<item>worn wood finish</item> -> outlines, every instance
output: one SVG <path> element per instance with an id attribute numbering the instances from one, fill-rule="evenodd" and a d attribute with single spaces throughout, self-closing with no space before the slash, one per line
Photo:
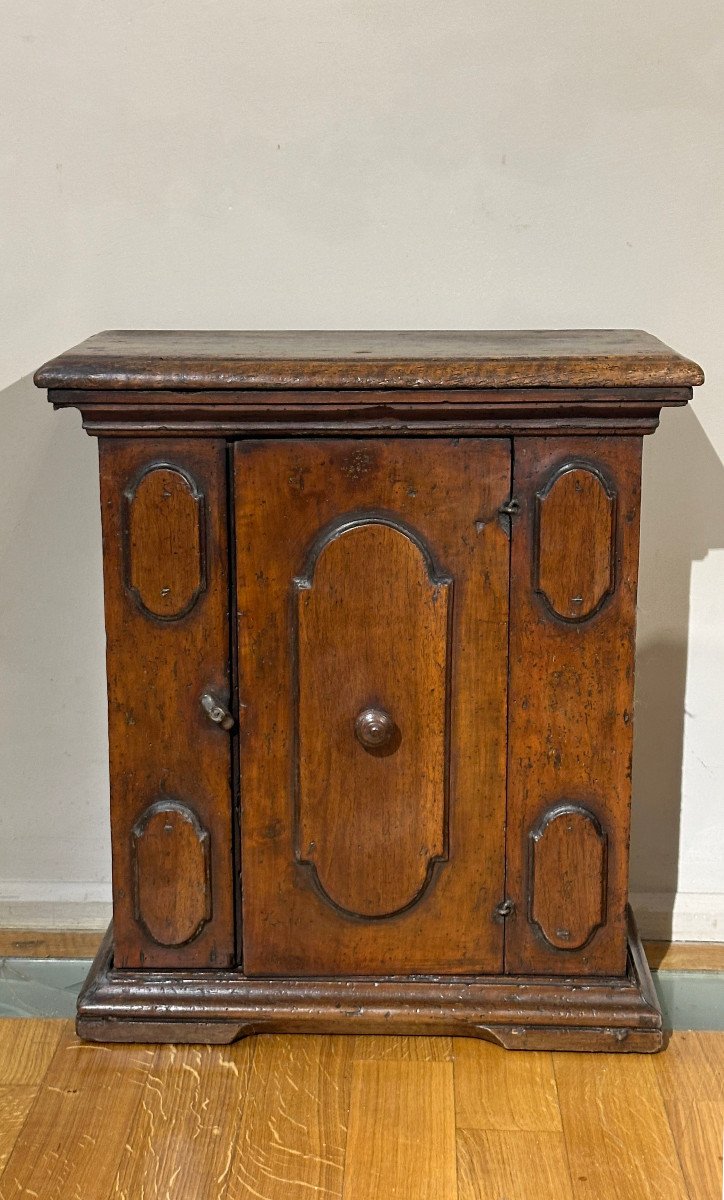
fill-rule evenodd
<path id="1" fill-rule="evenodd" d="M 724 1034 L 672 1034 L 668 1052 L 654 1059 L 579 1056 L 574 1062 L 552 1054 L 505 1055 L 497 1048 L 464 1039 L 264 1036 L 228 1048 L 81 1046 L 70 1036 L 69 1022 L 42 1022 L 62 1038 L 62 1049 L 42 1075 L 2 1090 L 0 1113 L 0 1196 L 99 1200 L 179 1197 L 203 1200 L 308 1200 L 312 1196 L 352 1200 L 449 1196 L 451 1200 L 626 1200 L 721 1199 L 721 1081 L 724 1077 Z M 0 1021 L 0 1045 L 13 1043 L 17 1021 Z M 13 1156 L 3 1174 L 2 1147 L 6 1130 Z M 442 1061 L 426 1050 L 437 1043 L 449 1047 Z M 34 1097 L 25 1114 L 18 1108 L 20 1092 Z M 466 1075 L 465 1096 L 449 1084 Z M 458 1163 L 450 1162 L 451 1139 Z M 540 1091 L 542 1116 L 535 1109 Z M 705 1064 L 701 1087 L 695 1086 Z"/>
<path id="2" fill-rule="evenodd" d="M 229 1042 L 256 1032 L 440 1034 L 480 1037 L 511 1049 L 653 1051 L 662 1047 L 662 1016 L 633 922 L 630 928 L 630 957 L 625 977 L 613 979 L 508 976 L 435 976 L 406 978 L 260 978 L 245 976 L 240 972 L 120 970 L 111 967 L 112 931 L 108 934 L 78 1002 L 78 1030 L 85 1039 L 100 1041 L 195 1041 Z"/>
<path id="3" fill-rule="evenodd" d="M 257 1040 L 243 1113 L 220 1191 L 222 1200 L 245 1200 L 249 1197 L 262 1197 L 266 1200 L 307 1200 L 309 1196 L 342 1197 L 350 1096 L 352 1039 L 313 1037 L 270 1037 Z"/>
<path id="4" fill-rule="evenodd" d="M 189 443 L 164 440 L 152 444 L 129 441 L 100 442 L 101 496 L 104 541 L 115 932 L 115 960 L 118 966 L 224 966 L 234 955 L 231 766 L 230 735 L 209 721 L 199 701 L 207 689 L 225 700 L 230 696 L 228 567 L 225 446 L 221 442 Z M 179 540 L 177 528 L 186 530 L 186 538 Z"/>
<path id="5" fill-rule="evenodd" d="M 152 940 L 161 946 L 182 946 L 193 940 L 212 916 L 208 831 L 201 826 L 194 812 L 180 802 L 164 800 L 157 802 L 146 809 L 132 830 L 134 890 L 134 916 Z M 179 874 L 184 882 L 180 887 Z"/>
<path id="6" fill-rule="evenodd" d="M 37 1087 L 29 1086 L 0 1086 L 0 1177 L 14 1145 L 22 1129 L 31 1107 L 35 1100 L 37 1093 Z"/>
<path id="7" fill-rule="evenodd" d="M 43 1080 L 43 1085 L 16 1141 L 0 1181 L 0 1200 L 39 1196 L 46 1200 L 67 1200 L 68 1196 L 106 1197 L 110 1195 L 131 1121 L 141 1101 L 148 1072 L 152 1069 L 157 1050 L 151 1047 L 121 1047 L 98 1054 L 93 1047 L 79 1044 L 64 1022 L 59 1046 Z"/>
<path id="8" fill-rule="evenodd" d="M 343 913 L 363 918 L 383 918 L 414 904 L 431 878 L 432 867 L 447 854 L 447 773 L 448 697 L 451 652 L 449 622 L 452 612 L 452 581 L 436 573 L 428 550 L 411 532 L 372 515 L 331 529 L 316 547 L 304 575 L 295 581 L 293 619 L 296 623 L 298 820 L 295 854 L 299 862 L 311 868 L 316 887 Z"/>
<path id="9" fill-rule="evenodd" d="M 662 407 L 686 404 L 702 369 L 641 330 L 514 332 L 112 332 L 98 335 L 38 370 L 54 406 L 79 408 L 86 430 L 100 437 L 108 646 L 115 935 L 102 946 L 80 1001 L 78 1028 L 87 1039 L 225 1043 L 257 1031 L 391 1035 L 389 1062 L 408 1031 L 426 1038 L 410 1062 L 449 1064 L 450 1042 L 429 1039 L 464 1034 L 516 1049 L 650 1051 L 662 1046 L 661 1013 L 635 927 L 626 913 L 641 438 L 656 428 Z M 507 1166 L 509 1128 L 469 1128 L 457 1156 L 467 1189 L 528 1190 L 534 1175 Z M 255 1163 L 253 1182 L 234 1175 L 240 1193 L 296 1182 L 273 1155 Z M 295 1180 L 341 1196 L 337 1167 Z M 554 1136 L 549 1163 L 561 1160 L 561 1132 L 524 1127 L 530 1157 L 544 1133 Z M 134 1190 L 151 1178 L 130 1165 Z M 705 1143 L 710 1116 L 702 1112 L 698 1137 Z M 537 1180 L 540 1195 L 551 1187 L 551 1172 Z"/>
<path id="10" fill-rule="evenodd" d="M 156 1051 L 152 1067 L 146 1074 L 143 1092 L 130 1124 L 108 1200 L 134 1200 L 139 1198 L 187 1196 L 197 1200 L 218 1200 L 226 1191 L 234 1150 L 251 1088 L 251 1068 L 255 1047 L 252 1041 L 232 1047 L 163 1046 Z"/>
<path id="11" fill-rule="evenodd" d="M 513 491 L 521 510 L 513 518 L 511 561 L 510 689 L 508 743 L 507 894 L 516 907 L 506 922 L 506 970 L 515 973 L 621 975 L 625 966 L 626 942 L 627 853 L 631 786 L 633 674 L 640 490 L 640 439 L 533 439 L 516 441 Z M 572 621 L 556 615 L 536 589 L 537 514 L 541 496 L 571 461 L 598 474 L 615 503 L 613 591 L 587 620 Z M 579 495 L 587 516 L 575 522 L 568 503 L 559 511 L 557 527 L 548 526 L 547 537 L 559 541 L 562 560 L 573 527 L 573 552 L 582 554 L 585 526 L 593 527 L 593 540 L 602 540 L 598 507 L 591 510 L 585 491 Z M 596 592 L 587 591 L 589 605 Z"/>
<path id="12" fill-rule="evenodd" d="M 605 922 L 606 912 L 607 839 L 595 817 L 584 808 L 564 804 L 547 811 L 539 824 L 531 833 L 529 843 L 529 916 L 538 933 L 550 946 L 567 951 L 581 949 Z"/>
<path id="13" fill-rule="evenodd" d="M 37 386 L 51 388 L 183 389 L 276 388 L 410 388 L 439 387 L 692 386 L 703 382 L 701 368 L 642 330 L 488 331 L 248 331 L 130 331 L 104 331 L 38 369 L 35 378 Z"/>
<path id="14" fill-rule="evenodd" d="M 126 584 L 146 616 L 175 621 L 189 612 L 206 585 L 205 502 L 192 477 L 175 467 L 151 464 L 145 472 L 124 491 L 124 522 L 126 562 Z"/>
<path id="15" fill-rule="evenodd" d="M 331 441 L 237 443 L 235 460 L 238 603 L 245 972 L 250 975 L 350 975 L 501 970 L 503 928 L 493 911 L 503 895 L 508 541 L 497 512 L 510 493 L 510 456 L 507 442 L 361 443 Z M 358 746 L 354 718 L 368 705 L 387 707 L 399 730 L 399 742 L 376 756 Z M 293 602 L 301 573 L 310 602 L 319 585 L 327 596 L 316 619 L 304 612 L 300 633 L 302 653 L 295 671 Z M 289 794 L 289 780 L 297 789 L 297 838 Z M 449 766 L 443 763 L 443 726 L 449 725 Z M 371 920 L 389 910 L 404 910 L 386 920 Z M 310 869 L 321 855 L 321 875 Z"/>
<path id="16" fill-rule="evenodd" d="M 364 1060 L 368 1059 L 406 1061 L 410 1060 L 431 1061 L 452 1061 L 454 1056 L 453 1051 L 453 1038 L 445 1036 L 407 1036 L 396 1034 L 388 1034 L 384 1036 L 359 1036 L 355 1038 L 353 1056 L 355 1060 Z"/>
<path id="17" fill-rule="evenodd" d="M 685 405 L 692 395 L 691 388 L 570 388 L 427 389 L 280 391 L 267 390 L 186 392 L 55 389 L 48 394 L 55 408 L 78 407 L 85 429 L 94 436 L 149 437 L 180 435 L 191 437 L 342 436 L 401 437 L 564 435 L 648 435 L 656 429 L 662 407 Z"/>
<path id="18" fill-rule="evenodd" d="M 574 458 L 550 479 L 536 497 L 535 566 L 535 589 L 545 600 L 554 615 L 570 621 L 581 621 L 590 617 L 614 589 L 616 498 L 611 493 L 604 478 L 588 465 L 578 465 Z"/>

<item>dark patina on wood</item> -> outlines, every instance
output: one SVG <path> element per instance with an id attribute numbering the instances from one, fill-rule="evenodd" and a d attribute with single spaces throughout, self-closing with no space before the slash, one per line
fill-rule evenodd
<path id="1" fill-rule="evenodd" d="M 660 1012 L 627 902 L 635 623 L 642 435 L 655 430 L 661 408 L 687 403 L 701 368 L 642 331 L 588 331 L 387 333 L 121 332 L 100 334 L 39 369 L 36 380 L 57 407 L 79 407 L 86 429 L 99 436 L 107 630 L 114 922 L 79 1001 L 78 1031 L 90 1040 L 227 1041 L 259 1031 L 456 1033 L 490 1038 L 509 1048 L 655 1051 L 662 1043 Z"/>

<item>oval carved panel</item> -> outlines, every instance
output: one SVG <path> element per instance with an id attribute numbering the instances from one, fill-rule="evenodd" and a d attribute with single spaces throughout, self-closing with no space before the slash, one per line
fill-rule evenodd
<path id="1" fill-rule="evenodd" d="M 558 950 L 576 950 L 582 948 L 605 921 L 607 854 L 607 840 L 596 817 L 586 808 L 574 804 L 557 806 L 546 813 L 531 834 L 529 916 L 547 942 Z"/>
<path id="2" fill-rule="evenodd" d="M 557 472 L 536 499 L 536 571 L 535 588 L 544 598 L 553 613 L 568 621 L 582 621 L 597 611 L 614 588 L 615 498 L 597 470 L 584 464 L 569 464 Z"/>
<path id="3" fill-rule="evenodd" d="M 174 620 L 188 614 L 206 585 L 204 499 L 191 477 L 177 467 L 162 464 L 151 466 L 125 494 L 125 551 L 126 585 L 138 604 L 148 615 L 161 620 Z"/>
<path id="4" fill-rule="evenodd" d="M 384 918 L 415 904 L 431 880 L 434 866 L 447 853 L 446 751 L 452 581 L 436 573 L 429 552 L 415 535 L 390 521 L 361 518 L 329 533 L 315 549 L 305 577 L 295 580 L 297 672 L 297 859 L 311 870 L 313 883 L 327 901 L 346 914 L 368 920 Z M 373 713 L 385 735 L 365 737 L 361 724 Z"/>
<path id="5" fill-rule="evenodd" d="M 145 811 L 132 830 L 132 847 L 135 888 L 134 903 L 136 919 L 143 925 L 152 939 L 162 946 L 180 946 L 192 940 L 211 917 L 211 893 L 208 831 L 202 827 L 195 813 L 185 805 L 172 799 L 163 799 L 156 802 Z"/>

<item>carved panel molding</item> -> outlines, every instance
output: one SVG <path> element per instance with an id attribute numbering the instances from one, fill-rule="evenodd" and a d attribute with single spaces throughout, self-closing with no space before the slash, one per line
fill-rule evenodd
<path id="1" fill-rule="evenodd" d="M 575 803 L 563 803 L 548 810 L 530 833 L 529 919 L 549 945 L 558 950 L 579 950 L 589 942 L 598 928 L 606 922 L 607 838 L 596 816 L 585 807 Z"/>
<path id="2" fill-rule="evenodd" d="M 151 464 L 124 492 L 123 530 L 125 586 L 140 609 L 153 620 L 177 621 L 189 613 L 206 587 L 206 543 L 205 499 L 191 475 L 179 466 L 164 462 Z"/>
<path id="3" fill-rule="evenodd" d="M 174 799 L 161 798 L 146 809 L 134 826 L 131 834 L 134 887 L 134 915 L 153 940 L 161 946 L 181 946 L 193 940 L 211 918 L 212 912 L 209 843 L 209 835 L 194 812 L 186 805 Z"/>
<path id="4" fill-rule="evenodd" d="M 303 574 L 293 580 L 295 684 L 296 858 L 320 896 L 342 914 L 358 920 L 381 920 L 401 913 L 419 901 L 447 854 L 447 754 L 453 581 L 437 569 L 430 549 L 419 535 L 388 514 L 353 513 L 322 531 L 308 555 Z"/>
<path id="5" fill-rule="evenodd" d="M 568 622 L 581 622 L 597 613 L 615 588 L 615 539 L 616 495 L 598 468 L 590 463 L 575 460 L 567 462 L 555 471 L 542 490 L 536 494 L 535 528 L 534 588 L 554 616 Z"/>

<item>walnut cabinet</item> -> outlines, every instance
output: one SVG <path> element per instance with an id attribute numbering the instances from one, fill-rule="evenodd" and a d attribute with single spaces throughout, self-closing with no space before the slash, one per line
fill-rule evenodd
<path id="1" fill-rule="evenodd" d="M 685 404 L 702 371 L 649 335 L 636 331 L 501 333 L 213 333 L 137 331 L 100 334 L 42 367 L 35 377 L 57 407 L 76 407 L 99 442 L 106 613 L 114 920 L 79 1002 L 78 1031 L 91 1040 L 225 1041 L 263 1030 L 458 1033 L 493 1038 L 506 1047 L 653 1050 L 661 1045 L 661 1015 L 627 902 L 636 605 L 642 436 L 655 429 L 662 406 Z"/>

